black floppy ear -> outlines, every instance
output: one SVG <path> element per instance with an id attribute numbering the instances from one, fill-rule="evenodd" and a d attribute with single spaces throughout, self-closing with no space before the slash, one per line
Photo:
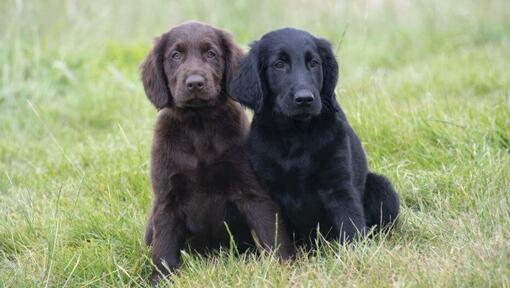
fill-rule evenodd
<path id="1" fill-rule="evenodd" d="M 145 92 L 147 97 L 158 110 L 166 106 L 170 106 L 172 97 L 168 87 L 163 66 L 164 60 L 164 50 L 166 46 L 166 34 L 164 34 L 155 40 L 155 44 L 152 50 L 146 57 L 140 67 L 141 71 L 141 77 L 144 87 Z"/>
<path id="2" fill-rule="evenodd" d="M 225 90 L 227 90 L 231 82 L 238 71 L 244 54 L 240 47 L 235 44 L 230 33 L 220 29 L 216 29 L 218 35 L 221 40 L 225 63 L 223 79 L 223 86 Z"/>
<path id="3" fill-rule="evenodd" d="M 319 50 L 322 62 L 323 76 L 323 82 L 321 90 L 321 95 L 328 97 L 335 97 L 335 88 L 337 83 L 338 77 L 338 64 L 331 48 L 331 44 L 326 40 L 320 38 L 316 38 L 316 44 Z"/>
<path id="4" fill-rule="evenodd" d="M 247 56 L 241 61 L 240 69 L 236 77 L 234 77 L 230 86 L 230 92 L 231 96 L 238 100 L 241 104 L 257 112 L 260 112 L 262 105 L 264 91 L 260 73 L 261 71 L 259 63 L 259 59 L 257 43 L 256 42 L 251 45 L 251 49 Z"/>

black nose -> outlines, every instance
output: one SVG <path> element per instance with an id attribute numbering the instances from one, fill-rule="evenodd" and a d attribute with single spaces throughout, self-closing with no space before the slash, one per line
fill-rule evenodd
<path id="1" fill-rule="evenodd" d="M 298 90 L 294 95 L 294 101 L 296 105 L 301 106 L 308 106 L 313 102 L 315 97 L 314 96 L 312 92 L 308 90 Z"/>
<path id="2" fill-rule="evenodd" d="M 193 74 L 186 78 L 185 84 L 187 89 L 190 91 L 197 90 L 202 90 L 204 86 L 205 82 L 205 80 L 203 76 L 195 74 Z"/>

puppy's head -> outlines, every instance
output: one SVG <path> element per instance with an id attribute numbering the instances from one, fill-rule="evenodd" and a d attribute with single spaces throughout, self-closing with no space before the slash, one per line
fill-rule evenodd
<path id="1" fill-rule="evenodd" d="M 334 91 L 338 76 L 338 65 L 333 54 L 329 43 L 325 40 L 316 38 L 307 32 L 295 29 L 287 28 L 273 31 L 263 36 L 260 41 L 253 43 L 250 52 L 242 62 L 238 76 L 234 79 L 231 85 L 232 95 L 238 99 L 242 104 L 258 112 L 264 110 L 293 119 L 306 121 L 318 115 L 325 109 L 334 110 L 336 106 Z"/>
<path id="2" fill-rule="evenodd" d="M 159 109 L 172 106 L 180 108 L 189 108 L 209 106 L 214 105 L 226 98 L 226 87 L 238 67 L 242 57 L 242 51 L 233 42 L 230 35 L 224 31 L 205 24 L 194 22 L 189 22 L 178 26 L 157 38 L 152 50 L 145 59 L 141 66 L 141 76 L 145 92 L 149 100 Z"/>

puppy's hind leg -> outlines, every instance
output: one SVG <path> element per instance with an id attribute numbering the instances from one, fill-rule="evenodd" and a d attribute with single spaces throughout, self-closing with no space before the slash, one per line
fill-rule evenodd
<path id="1" fill-rule="evenodd" d="M 152 246 L 154 228 L 153 225 L 153 215 L 152 210 L 147 220 L 146 225 L 144 237 L 144 243 L 148 246 Z"/>
<path id="2" fill-rule="evenodd" d="M 398 196 L 392 185 L 386 177 L 373 173 L 369 172 L 367 176 L 365 187 L 365 192 L 363 202 L 367 224 L 368 227 L 375 227 L 378 229 L 389 227 L 396 223 L 400 208 L 399 209 L 400 204 Z"/>
<path id="3" fill-rule="evenodd" d="M 152 206 L 147 219 L 145 227 L 144 239 L 144 243 L 148 246 L 151 246 L 153 241 L 154 229 L 154 224 L 153 220 L 156 209 L 158 206 L 159 201 L 157 197 L 155 195 L 152 201 Z"/>

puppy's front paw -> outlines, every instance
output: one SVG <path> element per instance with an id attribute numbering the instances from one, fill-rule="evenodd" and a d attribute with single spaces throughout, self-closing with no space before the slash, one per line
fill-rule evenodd
<path id="1" fill-rule="evenodd" d="M 154 270 L 151 275 L 150 278 L 150 283 L 151 287 L 157 287 L 157 286 L 163 277 L 162 276 L 158 271 Z"/>

